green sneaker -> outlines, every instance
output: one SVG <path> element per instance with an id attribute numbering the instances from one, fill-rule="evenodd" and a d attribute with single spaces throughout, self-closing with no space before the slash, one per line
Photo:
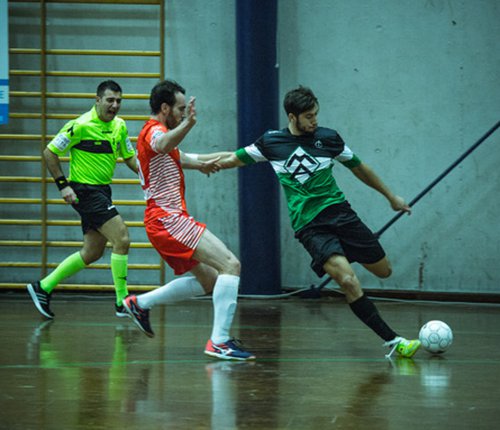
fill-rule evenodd
<path id="1" fill-rule="evenodd" d="M 392 340 L 384 343 L 384 346 L 392 347 L 391 351 L 384 356 L 389 359 L 396 350 L 400 356 L 407 358 L 411 358 L 416 353 L 422 343 L 418 340 L 409 340 L 398 336 Z"/>

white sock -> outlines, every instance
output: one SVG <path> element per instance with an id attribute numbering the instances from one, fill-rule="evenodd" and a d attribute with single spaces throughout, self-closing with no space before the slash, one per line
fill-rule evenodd
<path id="1" fill-rule="evenodd" d="M 149 292 L 139 295 L 137 298 L 139 306 L 144 309 L 150 309 L 152 306 L 160 304 L 172 303 L 187 299 L 199 295 L 205 294 L 205 291 L 195 277 L 182 277 L 173 280 L 165 285 Z"/>
<path id="2" fill-rule="evenodd" d="M 237 303 L 238 290 L 240 278 L 239 276 L 225 274 L 219 275 L 215 284 L 212 297 L 214 310 L 214 321 L 211 339 L 215 344 L 219 344 L 225 342 L 230 338 L 229 333 L 230 329 L 236 309 Z"/>

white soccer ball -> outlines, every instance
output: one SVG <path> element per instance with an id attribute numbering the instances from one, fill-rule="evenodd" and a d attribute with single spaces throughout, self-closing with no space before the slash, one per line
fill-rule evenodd
<path id="1" fill-rule="evenodd" d="M 419 339 L 424 349 L 431 353 L 437 354 L 445 352 L 451 345 L 453 341 L 453 333 L 450 327 L 445 322 L 437 320 L 432 320 L 423 325 L 419 333 Z"/>

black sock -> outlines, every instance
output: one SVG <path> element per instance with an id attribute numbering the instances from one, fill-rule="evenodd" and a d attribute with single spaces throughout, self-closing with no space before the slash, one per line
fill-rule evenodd
<path id="1" fill-rule="evenodd" d="M 384 321 L 379 314 L 377 309 L 371 300 L 363 293 L 363 296 L 349 304 L 355 315 L 385 341 L 389 341 L 395 338 L 397 335 Z"/>

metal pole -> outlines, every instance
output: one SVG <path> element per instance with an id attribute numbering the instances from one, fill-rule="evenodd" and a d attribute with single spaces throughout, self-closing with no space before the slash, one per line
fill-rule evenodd
<path id="1" fill-rule="evenodd" d="M 481 144 L 500 127 L 500 121 L 499 121 L 489 130 L 476 142 L 466 151 L 454 162 L 441 174 L 433 181 L 412 200 L 409 204 L 410 208 L 414 205 L 457 166 Z M 385 225 L 377 232 L 375 233 L 378 238 L 393 224 L 404 214 L 404 212 L 400 212 L 396 215 Z"/>

